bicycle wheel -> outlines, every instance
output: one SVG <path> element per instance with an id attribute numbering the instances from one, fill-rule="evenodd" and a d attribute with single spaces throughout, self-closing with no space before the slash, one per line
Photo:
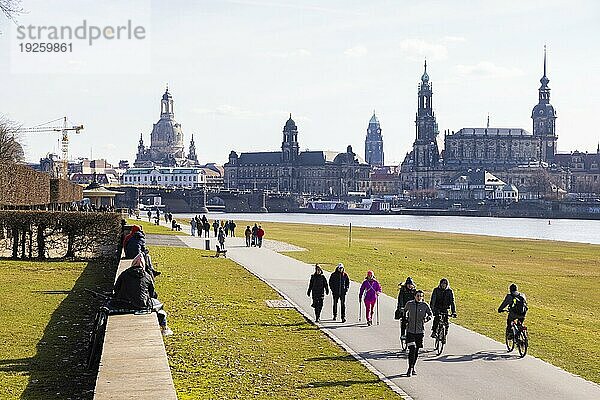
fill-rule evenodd
<path id="1" fill-rule="evenodd" d="M 512 352 L 514 348 L 515 344 L 514 338 L 509 338 L 509 335 L 507 331 L 505 334 L 505 341 L 507 349 L 508 352 Z"/>
<path id="2" fill-rule="evenodd" d="M 522 358 L 527 354 L 528 346 L 528 336 L 526 331 L 521 331 L 519 335 L 519 338 L 517 342 L 517 347 L 521 358 Z"/>
<path id="3" fill-rule="evenodd" d="M 437 355 L 440 355 L 443 351 L 443 350 L 445 343 L 445 336 L 446 338 L 445 328 L 442 322 L 440 320 L 440 322 L 437 329 L 436 336 L 436 349 Z"/>
<path id="4" fill-rule="evenodd" d="M 104 331 L 107 319 L 107 314 L 105 310 L 101 310 L 96 313 L 95 321 L 90 337 L 88 348 L 87 369 L 92 369 L 99 364 L 101 352 L 104 336 Z"/>

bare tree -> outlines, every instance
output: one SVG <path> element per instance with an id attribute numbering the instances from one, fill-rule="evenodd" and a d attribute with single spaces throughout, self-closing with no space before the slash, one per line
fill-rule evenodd
<path id="1" fill-rule="evenodd" d="M 19 126 L 14 122 L 4 117 L 0 117 L 0 162 L 20 162 L 24 160 L 24 153 L 23 148 L 19 142 L 20 137 L 18 131 Z"/>
<path id="2" fill-rule="evenodd" d="M 0 0 L 0 10 L 8 19 L 16 22 L 15 19 L 18 15 L 24 13 L 24 9 L 21 6 L 21 0 Z"/>

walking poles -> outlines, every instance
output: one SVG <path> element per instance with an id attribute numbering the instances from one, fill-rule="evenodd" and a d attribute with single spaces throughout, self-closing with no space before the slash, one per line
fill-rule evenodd
<path id="1" fill-rule="evenodd" d="M 362 303 L 360 297 L 359 299 L 359 322 L 361 322 L 361 320 L 362 306 L 361 303 Z"/>
<path id="2" fill-rule="evenodd" d="M 379 316 L 379 307 L 378 296 L 377 294 L 376 301 L 376 309 L 377 325 L 381 324 L 380 323 Z"/>

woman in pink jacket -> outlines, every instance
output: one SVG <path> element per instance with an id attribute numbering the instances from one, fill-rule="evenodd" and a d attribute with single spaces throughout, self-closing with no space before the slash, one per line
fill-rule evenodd
<path id="1" fill-rule="evenodd" d="M 381 292 L 381 287 L 379 283 L 374 276 L 373 271 L 369 270 L 366 277 L 361 286 L 359 296 L 359 305 L 363 298 L 363 292 L 364 294 L 364 300 L 366 311 L 365 311 L 368 326 L 372 325 L 372 318 L 374 311 L 375 304 L 377 300 L 378 296 Z"/>

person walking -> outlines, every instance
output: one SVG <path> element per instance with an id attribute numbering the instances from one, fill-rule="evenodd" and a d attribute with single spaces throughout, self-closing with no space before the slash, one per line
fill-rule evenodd
<path id="1" fill-rule="evenodd" d="M 307 294 L 310 298 L 312 293 L 312 306 L 315 310 L 315 322 L 319 322 L 321 313 L 323 306 L 323 302 L 325 293 L 329 296 L 329 288 L 325 277 L 321 268 L 318 264 L 315 264 L 315 273 L 311 276 Z"/>
<path id="2" fill-rule="evenodd" d="M 434 288 L 432 294 L 430 304 L 434 317 L 433 322 L 431 337 L 436 338 L 436 331 L 442 315 L 445 315 L 445 319 L 447 322 L 448 309 L 451 309 L 451 316 L 455 318 L 456 316 L 456 309 L 453 290 L 451 289 L 447 278 L 442 278 L 439 283 L 438 287 Z M 446 325 L 446 333 L 447 335 L 448 325 Z"/>
<path id="3" fill-rule="evenodd" d="M 244 233 L 245 235 L 246 243 L 246 247 L 250 247 L 251 245 L 251 240 L 252 232 L 249 225 L 247 227 Z"/>
<path id="4" fill-rule="evenodd" d="M 408 320 L 406 340 L 409 351 L 408 358 L 408 368 L 406 376 L 416 375 L 415 366 L 418 356 L 419 349 L 423 347 L 424 329 L 424 324 L 430 320 L 432 316 L 432 312 L 429 306 L 424 300 L 424 294 L 422 290 L 417 290 L 414 299 L 406 303 L 404 309 L 404 313 Z"/>
<path id="5" fill-rule="evenodd" d="M 265 232 L 260 225 L 259 225 L 256 233 L 257 239 L 257 245 L 259 248 L 262 247 L 263 238 L 265 234 Z"/>
<path id="6" fill-rule="evenodd" d="M 338 300 L 340 301 L 341 315 L 341 320 L 343 324 L 347 321 L 345 317 L 346 313 L 345 298 L 350 285 L 350 281 L 348 276 L 344 269 L 344 265 L 341 263 L 339 263 L 335 271 L 331 275 L 329 279 L 329 285 L 333 298 L 333 320 L 336 320 L 337 316 L 337 306 Z"/>
<path id="7" fill-rule="evenodd" d="M 370 326 L 372 325 L 372 320 L 374 309 L 378 296 L 382 292 L 381 287 L 379 283 L 375 278 L 373 271 L 369 270 L 366 277 L 361 286 L 359 294 L 359 304 L 362 302 L 364 293 L 365 314 L 367 321 L 367 325 Z"/>
<path id="8" fill-rule="evenodd" d="M 209 238 L 210 236 L 210 229 L 211 227 L 209 222 L 208 221 L 204 221 L 203 224 L 204 236 L 205 238 Z"/>
<path id="9" fill-rule="evenodd" d="M 229 221 L 225 221 L 224 225 L 223 226 L 224 233 L 226 237 L 228 236 L 229 232 Z"/>
<path id="10" fill-rule="evenodd" d="M 230 220 L 229 225 L 230 232 L 232 237 L 235 237 L 235 230 L 236 226 L 237 226 L 233 220 Z"/>
<path id="11" fill-rule="evenodd" d="M 219 226 L 218 233 L 218 241 L 220 245 L 220 249 L 222 250 L 224 249 L 225 237 L 224 230 L 220 227 Z"/>
<path id="12" fill-rule="evenodd" d="M 258 230 L 258 227 L 256 223 L 255 223 L 251 230 L 252 236 L 252 240 L 251 244 L 252 246 L 256 246 L 257 244 L 257 238 L 256 234 Z"/>
<path id="13" fill-rule="evenodd" d="M 190 222 L 191 230 L 191 236 L 195 236 L 197 226 L 197 222 L 195 218 L 191 218 Z"/>
<path id="14" fill-rule="evenodd" d="M 214 236 L 217 237 L 218 230 L 219 226 L 219 221 L 217 220 L 216 219 L 213 223 Z"/>
<path id="15" fill-rule="evenodd" d="M 406 331 L 407 321 L 404 312 L 404 308 L 406 303 L 412 300 L 414 300 L 416 292 L 416 286 L 414 282 L 411 277 L 407 277 L 407 278 L 404 284 L 400 286 L 399 294 L 398 295 L 397 310 L 399 310 L 401 317 L 400 326 L 400 330 L 401 340 L 406 339 Z"/>

